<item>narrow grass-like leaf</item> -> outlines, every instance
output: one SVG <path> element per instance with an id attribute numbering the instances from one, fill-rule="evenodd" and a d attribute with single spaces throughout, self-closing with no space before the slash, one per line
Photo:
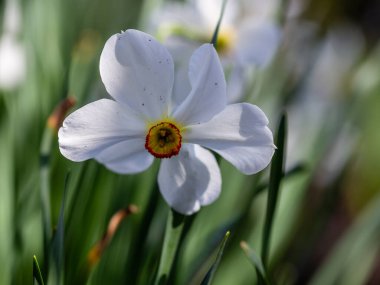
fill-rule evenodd
<path id="1" fill-rule="evenodd" d="M 50 248 L 50 244 L 52 232 L 51 218 L 50 199 L 50 165 L 49 167 L 50 160 L 50 156 L 52 143 L 54 136 L 54 131 L 50 127 L 46 126 L 43 136 L 41 144 L 40 155 L 40 180 L 41 178 L 40 195 L 41 206 L 43 225 L 43 241 L 44 263 L 44 269 L 45 275 L 49 270 L 48 265 Z"/>
<path id="2" fill-rule="evenodd" d="M 2 122 L 0 119 L 0 200 L 0 227 L 1 231 L 0 240 L 0 257 L 2 261 L 0 268 L 0 284 L 10 284 L 12 276 L 12 269 L 14 257 L 12 255 L 14 247 L 14 237 L 13 233 L 15 229 L 14 220 L 15 212 L 18 212 L 13 206 L 15 203 L 15 192 L 14 182 L 16 181 L 14 171 L 14 158 L 13 160 L 14 146 L 11 139 L 13 135 L 14 127 L 13 121 L 4 119 Z"/>
<path id="3" fill-rule="evenodd" d="M 33 284 L 36 284 L 36 281 L 38 285 L 44 285 L 44 283 L 42 275 L 38 262 L 36 255 L 34 255 L 33 258 Z"/>
<path id="4" fill-rule="evenodd" d="M 56 284 L 58 285 L 62 283 L 63 272 L 64 256 L 64 212 L 68 186 L 70 178 L 70 172 L 66 174 L 65 181 L 64 192 L 63 194 L 58 223 L 56 231 L 52 241 L 51 254 L 52 260 L 52 264 L 51 269 L 49 273 L 49 284 Z"/>
<path id="5" fill-rule="evenodd" d="M 40 195 L 42 214 L 44 237 L 43 235 L 44 242 L 43 242 L 45 266 L 45 272 L 49 272 L 48 265 L 50 247 L 50 243 L 52 236 L 51 208 L 50 189 L 50 159 L 52 146 L 56 137 L 56 133 L 61 125 L 65 115 L 68 111 L 75 103 L 75 99 L 71 97 L 68 97 L 57 105 L 55 109 L 49 117 L 44 131 L 40 148 L 40 179 L 41 177 Z"/>
<path id="6" fill-rule="evenodd" d="M 285 151 L 286 129 L 286 115 L 282 114 L 279 125 L 275 140 L 275 142 L 277 149 L 273 157 L 270 172 L 270 176 L 266 214 L 264 226 L 261 256 L 264 267 L 265 269 L 267 265 L 267 261 L 269 253 L 270 237 L 273 223 L 274 215 L 277 203 L 278 194 L 281 180 L 283 176 L 283 170 L 285 159 Z"/>
<path id="7" fill-rule="evenodd" d="M 285 172 L 283 178 L 285 180 L 289 178 L 291 178 L 299 174 L 300 174 L 304 173 L 307 169 L 307 167 L 305 164 L 299 163 L 292 168 Z M 261 193 L 268 188 L 269 183 L 262 183 L 257 186 L 255 190 L 255 195 L 257 195 Z"/>
<path id="8" fill-rule="evenodd" d="M 154 284 L 157 285 L 164 285 L 168 283 L 169 277 L 174 261 L 179 245 L 184 227 L 185 221 L 185 216 L 171 209 L 169 213 L 166 226 L 162 252 L 156 277 Z"/>
<path id="9" fill-rule="evenodd" d="M 137 280 L 142 269 L 145 259 L 142 253 L 149 231 L 150 226 L 151 226 L 155 211 L 157 207 L 157 203 L 159 192 L 158 185 L 156 181 L 150 192 L 149 197 L 141 219 L 137 233 L 136 238 L 133 242 L 133 246 L 131 248 L 131 254 L 135 258 L 132 260 L 131 258 L 130 264 L 127 265 L 129 273 L 126 280 L 132 284 L 137 284 Z"/>
<path id="10" fill-rule="evenodd" d="M 230 231 L 227 231 L 222 241 L 218 251 L 217 256 L 213 264 L 207 273 L 205 277 L 201 283 L 201 285 L 210 285 L 213 279 L 215 273 L 218 267 L 220 262 L 226 245 L 230 235 Z"/>
<path id="11" fill-rule="evenodd" d="M 216 50 L 217 48 L 217 41 L 220 27 L 222 19 L 224 14 L 225 8 L 227 1 L 228 0 L 224 0 L 222 4 L 222 6 L 219 18 L 217 24 L 217 25 L 214 31 L 211 42 L 215 48 Z"/>
<path id="12" fill-rule="evenodd" d="M 265 284 L 269 285 L 270 284 L 267 277 L 266 271 L 263 264 L 261 259 L 260 256 L 257 255 L 254 250 L 250 248 L 246 242 L 242 241 L 240 244 L 240 246 L 248 258 L 251 263 L 252 263 L 256 270 L 259 275 L 259 278 L 261 278 L 261 280 L 264 280 Z"/>

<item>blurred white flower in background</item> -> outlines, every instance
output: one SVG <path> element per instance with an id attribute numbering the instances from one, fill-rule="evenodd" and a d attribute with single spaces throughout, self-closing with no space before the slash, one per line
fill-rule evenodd
<path id="1" fill-rule="evenodd" d="M 172 90 L 175 79 L 173 59 L 167 49 L 148 34 L 135 30 L 127 30 L 126 32 L 112 36 L 105 45 L 100 60 L 100 74 L 105 87 L 114 100 L 102 99 L 91 103 L 77 110 L 66 118 L 59 132 L 59 144 L 61 153 L 70 160 L 81 161 L 94 158 L 112 171 L 124 174 L 145 171 L 153 162 L 154 158 L 161 158 L 158 182 L 161 193 L 168 204 L 178 212 L 188 215 L 198 211 L 201 207 L 213 203 L 218 197 L 221 190 L 221 176 L 218 164 L 210 149 L 219 154 L 244 174 L 258 173 L 268 165 L 274 153 L 273 136 L 269 128 L 267 116 L 256 106 L 246 103 L 227 105 L 226 86 L 224 75 L 217 53 L 211 44 L 204 44 L 195 51 L 191 57 L 188 68 L 188 79 L 192 88 L 182 101 L 173 105 Z"/>
<path id="2" fill-rule="evenodd" d="M 321 142 L 329 144 L 334 136 L 341 143 L 340 135 L 346 137 L 346 145 L 338 147 L 339 151 L 328 157 L 325 163 L 333 165 L 332 160 L 348 159 L 347 153 L 352 150 L 353 143 L 349 140 L 354 140 L 356 135 L 351 132 L 351 137 L 346 135 L 349 122 L 346 118 L 347 107 L 345 101 L 353 95 L 349 93 L 353 70 L 363 52 L 364 40 L 362 33 L 354 26 L 347 24 L 340 24 L 332 27 L 325 37 L 315 42 L 316 49 L 313 60 L 314 64 L 309 70 L 301 88 L 295 96 L 295 102 L 288 107 L 289 121 L 294 127 L 289 129 L 288 142 L 288 154 L 287 165 L 291 167 L 302 161 L 313 161 L 314 157 L 310 153 L 318 153 L 318 149 L 323 149 Z M 325 181 L 333 175 L 339 172 L 338 167 L 324 176 Z M 298 143 L 303 140 L 302 146 Z M 344 162 L 339 164 L 343 166 Z"/>
<path id="3" fill-rule="evenodd" d="M 20 28 L 22 23 L 22 17 L 18 0 L 6 0 L 3 18 L 4 19 L 0 39 L 0 89 L 11 90 L 15 88 L 21 84 L 25 77 L 26 67 L 26 58 L 24 46 L 19 39 Z"/>
<path id="4" fill-rule="evenodd" d="M 267 66 L 272 59 L 280 43 L 282 34 L 281 29 L 276 22 L 276 16 L 278 5 L 278 0 L 244 0 L 242 1 L 228 1 L 222 21 L 217 42 L 217 50 L 225 70 L 228 82 L 228 98 L 231 103 L 242 99 L 247 78 L 247 72 Z M 151 32 L 156 33 L 158 37 L 173 53 L 176 64 L 183 67 L 183 59 L 187 59 L 196 46 L 205 42 L 210 42 L 219 18 L 223 0 L 191 0 L 184 3 L 167 3 L 153 14 L 151 26 Z"/>

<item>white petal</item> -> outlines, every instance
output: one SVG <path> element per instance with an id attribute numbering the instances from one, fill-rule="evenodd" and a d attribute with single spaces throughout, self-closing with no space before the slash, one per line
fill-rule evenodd
<path id="1" fill-rule="evenodd" d="M 126 140 L 138 138 L 145 138 L 145 123 L 127 106 L 108 99 L 103 99 L 91 103 L 77 110 L 71 114 L 64 120 L 63 125 L 59 131 L 59 145 L 61 153 L 67 158 L 74 161 L 81 161 L 96 157 L 102 151 L 110 146 Z"/>
<path id="2" fill-rule="evenodd" d="M 197 145 L 190 145 L 184 144 L 178 156 L 162 160 L 159 172 L 158 181 L 160 190 L 166 202 L 177 211 L 186 215 L 190 215 L 198 211 L 201 206 L 210 204 L 218 198 L 221 190 L 221 176 L 219 168 L 215 158 L 211 152 Z"/>
<path id="3" fill-rule="evenodd" d="M 268 120 L 263 112 L 257 106 L 246 103 L 230 105 L 223 111 L 207 123 L 192 126 L 188 127 L 185 138 L 186 142 L 195 143 L 211 149 L 218 153 L 231 163 L 238 169 L 245 174 L 250 174 L 257 173 L 268 165 L 274 153 L 273 134 L 267 126 Z"/>
<path id="4" fill-rule="evenodd" d="M 243 25 L 239 33 L 238 38 L 239 40 L 236 46 L 236 51 L 239 61 L 244 64 L 253 64 L 261 67 L 265 67 L 271 61 L 277 50 L 281 40 L 281 30 L 276 24 L 270 21 L 249 21 L 247 25 Z"/>
<path id="5" fill-rule="evenodd" d="M 189 78 L 192 89 L 190 93 L 180 105 L 174 110 L 173 115 L 177 120 L 185 124 L 194 124 L 208 121 L 210 119 L 225 108 L 227 100 L 226 91 L 226 85 L 223 70 L 216 52 L 214 48 L 211 44 L 204 44 L 194 52 L 190 60 L 189 67 Z"/>
<path id="6" fill-rule="evenodd" d="M 172 96 L 172 107 L 174 108 L 181 104 L 189 94 L 191 90 L 188 74 L 188 65 L 191 57 L 193 53 L 199 46 L 196 42 L 190 41 L 186 41 L 181 37 L 171 36 L 165 41 L 165 45 L 168 49 L 173 57 L 175 66 L 175 77 Z"/>
<path id="7" fill-rule="evenodd" d="M 170 101 L 174 78 L 174 66 L 172 58 L 167 49 L 152 37 L 145 33 L 134 30 L 127 30 L 126 32 L 114 35 L 107 41 L 101 55 L 100 62 L 100 72 L 102 80 L 109 94 L 118 101 L 126 102 L 131 108 L 144 114 L 149 118 L 155 119 L 167 112 L 168 105 Z"/>
<path id="8" fill-rule="evenodd" d="M 110 146 L 99 153 L 95 158 L 97 160 L 103 164 L 109 169 L 117 173 L 124 174 L 128 173 L 129 174 L 141 172 L 147 169 L 153 162 L 154 158 L 145 148 L 145 138 L 139 138 L 137 139 L 132 139 L 126 140 Z"/>

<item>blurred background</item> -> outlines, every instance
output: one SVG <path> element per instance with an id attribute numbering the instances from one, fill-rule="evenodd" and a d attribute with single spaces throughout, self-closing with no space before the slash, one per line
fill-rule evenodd
<path id="1" fill-rule="evenodd" d="M 111 35 L 132 28 L 150 33 L 164 43 L 173 55 L 176 65 L 176 79 L 179 85 L 187 86 L 186 72 L 188 59 L 194 49 L 202 43 L 210 42 L 222 7 L 221 1 L 109 0 L 0 0 L 0 284 L 30 284 L 33 279 L 33 255 L 37 257 L 44 278 L 48 284 L 151 284 L 160 257 L 168 207 L 160 196 L 156 183 L 158 162 L 149 171 L 136 175 L 116 175 L 94 161 L 74 163 L 64 158 L 58 150 L 57 129 L 66 113 L 107 95 L 100 78 L 98 68 L 100 54 L 104 44 Z M 282 180 L 271 236 L 268 272 L 275 284 L 380 284 L 380 44 L 380 2 L 375 0 L 228 0 L 217 40 L 217 49 L 225 70 L 230 102 L 248 101 L 261 107 L 269 117 L 271 130 L 276 133 L 278 120 L 283 110 L 287 113 L 288 125 L 285 174 Z M 238 244 L 243 240 L 256 252 L 260 252 L 267 196 L 269 168 L 255 176 L 244 176 L 225 161 L 220 160 L 223 183 L 222 194 L 218 200 L 192 217 L 175 262 L 169 284 L 199 284 L 214 261 L 216 252 L 226 231 L 230 230 L 231 234 L 212 284 L 257 284 L 256 271 Z M 102 239 L 112 217 L 131 205 L 138 206 L 138 212 L 131 215 L 123 213 L 112 234 Z"/>

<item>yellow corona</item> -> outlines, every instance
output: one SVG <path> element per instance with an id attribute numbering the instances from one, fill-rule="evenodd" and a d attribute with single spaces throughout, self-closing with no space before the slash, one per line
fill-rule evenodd
<path id="1" fill-rule="evenodd" d="M 154 125 L 150 128 L 147 134 L 146 139 L 145 148 L 154 156 L 158 158 L 169 158 L 178 154 L 180 150 L 181 146 L 182 138 L 180 128 L 175 125 L 177 124 L 170 122 L 165 122 L 165 121 Z"/>

